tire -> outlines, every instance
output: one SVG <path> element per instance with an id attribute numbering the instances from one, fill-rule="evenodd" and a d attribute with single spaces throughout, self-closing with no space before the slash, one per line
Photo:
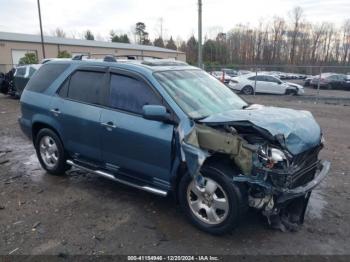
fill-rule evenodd
<path id="1" fill-rule="evenodd" d="M 254 94 L 254 90 L 253 87 L 249 86 L 244 86 L 242 90 L 242 93 L 246 95 L 252 95 Z"/>
<path id="2" fill-rule="evenodd" d="M 297 95 L 297 90 L 293 89 L 286 89 L 285 93 L 286 95 L 290 95 L 294 96 Z"/>
<path id="3" fill-rule="evenodd" d="M 230 233 L 237 226 L 241 216 L 245 211 L 242 199 L 242 195 L 238 187 L 231 182 L 228 178 L 217 169 L 208 167 L 201 170 L 201 173 L 205 180 L 205 187 L 198 191 L 197 183 L 190 174 L 185 174 L 181 180 L 178 189 L 178 197 L 180 205 L 187 218 L 198 228 L 210 234 L 219 235 Z M 209 206 L 208 204 L 208 198 L 205 198 L 204 194 L 212 190 L 210 185 L 213 185 L 213 181 L 217 186 L 217 188 L 212 195 L 213 199 L 209 200 Z M 215 209 L 215 203 L 221 202 L 220 208 Z M 193 192 L 202 193 L 202 198 L 200 198 Z M 217 221 L 213 221 L 216 217 Z M 227 200 L 224 203 L 223 199 Z M 198 209 L 198 212 L 193 210 Z M 214 211 L 216 215 L 212 212 Z"/>
<path id="4" fill-rule="evenodd" d="M 67 170 L 71 167 L 66 164 L 66 157 L 64 148 L 62 143 L 60 139 L 56 133 L 50 129 L 46 128 L 42 128 L 38 133 L 35 138 L 35 147 L 38 159 L 41 165 L 49 174 L 56 175 L 64 175 L 66 170 Z"/>

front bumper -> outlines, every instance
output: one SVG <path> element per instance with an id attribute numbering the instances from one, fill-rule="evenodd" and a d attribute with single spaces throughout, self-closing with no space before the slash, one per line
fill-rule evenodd
<path id="1" fill-rule="evenodd" d="M 325 160 L 324 160 L 320 162 L 315 175 L 314 179 L 307 183 L 307 184 L 291 189 L 281 189 L 276 200 L 277 200 L 277 203 L 283 203 L 291 199 L 299 197 L 305 195 L 312 190 L 326 177 L 329 172 L 330 168 L 330 162 Z"/>

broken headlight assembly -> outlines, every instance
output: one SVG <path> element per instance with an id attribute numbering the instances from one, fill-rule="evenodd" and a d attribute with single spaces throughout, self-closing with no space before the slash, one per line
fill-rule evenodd
<path id="1" fill-rule="evenodd" d="M 288 166 L 289 166 L 289 162 L 288 157 L 283 151 L 277 148 L 273 147 L 270 146 L 266 144 L 267 145 L 260 146 L 257 152 L 258 158 L 263 167 L 270 169 L 275 168 L 284 168 Z"/>

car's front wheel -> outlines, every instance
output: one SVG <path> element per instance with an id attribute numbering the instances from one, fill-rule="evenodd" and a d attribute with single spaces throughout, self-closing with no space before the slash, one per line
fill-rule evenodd
<path id="1" fill-rule="evenodd" d="M 223 234 L 228 233 L 237 226 L 242 210 L 239 190 L 227 177 L 220 174 L 214 169 L 202 171 L 202 176 L 201 181 L 198 181 L 188 174 L 183 177 L 180 183 L 179 190 L 179 199 L 181 207 L 191 222 L 200 229 L 212 234 Z"/>
<path id="2" fill-rule="evenodd" d="M 38 158 L 41 165 L 48 173 L 56 175 L 63 175 L 70 166 L 66 164 L 66 160 L 64 148 L 62 143 L 60 139 L 56 133 L 50 129 L 45 128 L 40 130 L 36 136 L 35 141 L 35 147 Z"/>

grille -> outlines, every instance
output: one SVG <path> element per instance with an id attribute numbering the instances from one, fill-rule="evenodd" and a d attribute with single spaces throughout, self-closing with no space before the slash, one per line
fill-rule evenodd
<path id="1" fill-rule="evenodd" d="M 322 147 L 318 146 L 295 156 L 294 157 L 291 162 L 290 167 L 288 172 L 281 172 L 277 173 L 275 172 L 271 172 L 270 176 L 272 183 L 276 186 L 290 189 L 305 185 L 313 179 L 315 175 L 319 161 L 318 160 L 318 154 Z"/>

